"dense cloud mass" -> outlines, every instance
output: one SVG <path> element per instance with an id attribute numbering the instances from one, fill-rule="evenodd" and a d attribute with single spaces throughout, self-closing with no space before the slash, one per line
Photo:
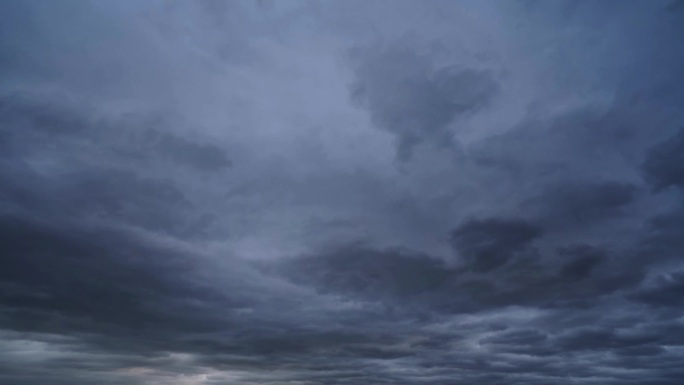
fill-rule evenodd
<path id="1" fill-rule="evenodd" d="M 630 1 L 283 0 L 111 1 L 0 1 L 0 383 L 9 385 L 438 384 L 676 385 L 684 381 L 684 48 L 684 2 L 678 0 Z"/>

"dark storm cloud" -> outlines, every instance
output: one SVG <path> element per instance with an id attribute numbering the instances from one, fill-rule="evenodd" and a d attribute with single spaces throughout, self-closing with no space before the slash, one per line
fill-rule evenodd
<path id="1" fill-rule="evenodd" d="M 559 252 L 563 257 L 570 260 L 564 264 L 560 272 L 560 275 L 568 279 L 579 280 L 588 277 L 597 266 L 601 264 L 606 257 L 605 253 L 601 250 L 587 245 L 578 245 L 562 248 Z"/>
<path id="2" fill-rule="evenodd" d="M 7 201 L 13 201 L 16 205 L 14 209 L 20 209 L 28 214 L 46 217 L 100 218 L 150 229 L 151 230 L 191 236 L 200 235 L 211 224 L 212 218 L 211 213 L 189 212 L 194 207 L 174 185 L 167 180 L 144 177 L 129 171 L 103 168 L 79 171 L 57 177 L 41 175 L 29 169 L 20 168 L 1 175 L 3 186 L 0 190 L 0 195 Z"/>
<path id="3" fill-rule="evenodd" d="M 637 188 L 635 186 L 623 183 L 611 182 L 596 182 L 590 183 L 574 181 L 550 187 L 539 196 L 534 197 L 523 203 L 523 207 L 530 208 L 539 212 L 540 219 L 552 225 L 571 226 L 577 226 L 588 223 L 594 223 L 621 214 L 619 209 L 635 200 Z"/>
<path id="4" fill-rule="evenodd" d="M 504 264 L 516 254 L 522 250 L 532 241 L 541 235 L 541 230 L 535 226 L 524 221 L 493 218 L 481 220 L 471 220 L 464 223 L 452 232 L 452 244 L 457 252 L 466 260 L 469 266 L 478 271 L 488 271 L 496 268 Z"/>
<path id="5" fill-rule="evenodd" d="M 481 167 L 498 169 L 519 181 L 535 181 L 537 185 L 546 182 L 570 184 L 580 184 L 584 178 L 590 178 L 590 184 L 611 183 L 623 183 L 617 177 L 623 178 L 630 176 L 643 152 L 643 144 L 652 141 L 642 125 L 648 124 L 649 116 L 642 113 L 632 100 L 624 100 L 625 95 L 620 95 L 608 105 L 571 107 L 567 110 L 550 117 L 532 114 L 515 128 L 490 138 L 472 148 L 472 157 Z M 567 188 L 578 190 L 582 187 L 574 185 Z M 592 193 L 587 191 L 584 196 Z"/>
<path id="6" fill-rule="evenodd" d="M 653 147 L 649 152 L 643 167 L 648 179 L 656 190 L 660 190 L 672 186 L 682 187 L 684 183 L 684 128 L 680 128 L 679 131 L 663 142 Z"/>
<path id="7" fill-rule="evenodd" d="M 5 95 L 0 102 L 0 114 L 3 120 L 2 134 L 7 146 L 18 151 L 45 151 L 45 147 L 64 140 L 68 144 L 77 141 L 89 140 L 108 151 L 128 157 L 134 157 L 139 161 L 157 157 L 202 171 L 219 171 L 232 165 L 224 149 L 209 143 L 203 143 L 184 138 L 170 131 L 179 124 L 171 119 L 133 117 L 113 118 L 99 115 L 94 111 L 86 112 L 77 110 L 77 106 L 46 100 L 41 100 L 40 96 L 25 94 Z M 109 136 L 113 130 L 119 131 L 118 136 Z"/>
<path id="8" fill-rule="evenodd" d="M 561 336 L 557 342 L 561 349 L 570 351 L 577 350 L 594 350 L 615 349 L 628 348 L 651 344 L 657 342 L 657 336 L 647 334 L 643 335 L 639 334 L 621 334 L 614 331 L 597 328 L 588 328 L 574 331 L 565 335 Z"/>
<path id="9" fill-rule="evenodd" d="M 658 277 L 655 281 L 639 291 L 633 296 L 636 300 L 656 306 L 666 306 L 678 308 L 681 307 L 684 296 L 684 273 L 680 272 L 664 274 Z"/>
<path id="10" fill-rule="evenodd" d="M 302 258 L 287 267 L 299 282 L 306 283 L 313 283 L 329 290 L 357 293 L 363 295 L 384 295 L 404 297 L 418 295 L 423 292 L 439 289 L 448 277 L 450 273 L 443 261 L 424 255 L 417 255 L 408 251 L 394 250 L 380 251 L 352 245 L 338 250 L 334 250 L 328 255 L 314 255 Z"/>
<path id="11" fill-rule="evenodd" d="M 351 296 L 360 300 L 383 304 L 383 311 L 398 312 L 406 317 L 421 317 L 427 314 L 457 314 L 508 306 L 531 306 L 544 309 L 570 308 L 592 306 L 596 300 L 637 285 L 643 277 L 643 272 L 630 265 L 624 266 L 623 255 L 609 256 L 605 250 L 587 245 L 568 245 L 547 255 L 522 246 L 537 236 L 535 228 L 525 222 L 492 220 L 480 222 L 468 222 L 461 233 L 462 248 L 466 246 L 465 233 L 475 232 L 477 236 L 467 238 L 472 254 L 461 263 L 449 264 L 439 259 L 408 250 L 380 250 L 357 245 L 352 245 L 286 261 L 280 270 L 295 283 L 313 288 L 323 293 Z M 508 248 L 497 248 L 505 241 L 510 242 Z M 498 264 L 491 266 L 491 255 Z"/>
<path id="12" fill-rule="evenodd" d="M 224 150 L 219 147 L 204 143 L 202 144 L 186 140 L 168 133 L 153 129 L 149 129 L 143 134 L 142 147 L 145 148 L 156 149 L 162 156 L 167 157 L 178 163 L 187 165 L 203 171 L 220 170 L 230 166 L 231 163 Z"/>
<path id="13" fill-rule="evenodd" d="M 3 321 L 4 326 L 23 331 L 76 334 L 105 333 L 144 336 L 152 341 L 155 335 L 170 331 L 205 329 L 211 325 L 201 320 L 206 314 L 187 317 L 193 310 L 192 298 L 215 299 L 216 293 L 189 279 L 193 267 L 169 251 L 157 250 L 136 243 L 135 239 L 127 239 L 125 235 L 54 227 L 49 224 L 28 221 L 16 218 L 5 218 L 2 222 L 3 269 L 1 278 L 3 287 L 2 305 L 5 311 Z M 17 317 L 5 317 L 13 312 Z"/>
<path id="14" fill-rule="evenodd" d="M 47 105 L 36 100 L 31 100 L 29 97 L 20 95 L 14 95 L 10 96 L 4 96 L 0 102 L 0 112 L 2 116 L 5 128 L 3 131 L 8 135 L 13 133 L 16 135 L 31 135 L 33 130 L 38 135 L 57 137 L 65 135 L 78 135 L 89 129 L 89 124 L 80 117 L 73 111 L 53 105 Z M 13 131 L 8 125 L 16 126 Z"/>
<path id="15" fill-rule="evenodd" d="M 637 247 L 637 252 L 641 263 L 647 265 L 665 263 L 663 264 L 674 263 L 667 269 L 678 268 L 678 263 L 681 259 L 681 250 L 684 245 L 684 241 L 681 236 L 684 226 L 684 208 L 681 204 L 681 198 L 682 196 L 680 191 L 672 191 L 674 194 L 673 198 L 674 202 L 668 199 L 664 210 L 645 221 L 646 232 L 643 238 Z"/>
<path id="16" fill-rule="evenodd" d="M 547 340 L 547 336 L 545 333 L 535 330 L 517 330 L 510 332 L 503 332 L 497 335 L 480 340 L 480 343 L 500 344 L 517 346 L 524 345 L 532 345 Z"/>
<path id="17" fill-rule="evenodd" d="M 683 140 L 681 14 L 675 2 L 583 2 L 375 1 L 312 2 L 298 0 L 215 2 L 1 2 L 0 14 L 0 384 L 124 384 L 147 385 L 296 384 L 680 384 L 684 339 L 682 319 L 684 224 L 682 167 Z"/>
<path id="18" fill-rule="evenodd" d="M 396 44 L 385 47 L 381 46 L 354 49 L 351 53 L 352 59 L 356 66 L 355 73 L 357 77 L 352 90 L 352 97 L 368 109 L 375 124 L 380 128 L 397 136 L 397 154 L 400 159 L 405 161 L 410 159 L 414 147 L 424 142 L 430 142 L 435 146 L 449 146 L 452 141 L 448 125 L 459 116 L 475 112 L 487 105 L 496 93 L 498 85 L 492 74 L 484 70 L 468 68 L 462 68 L 456 64 L 438 67 L 432 60 L 429 53 L 417 52 L 411 48 Z"/>
<path id="19" fill-rule="evenodd" d="M 41 342 L 43 334 L 69 336 L 69 340 L 44 343 L 53 349 L 65 349 L 64 369 L 36 373 L 36 381 L 61 373 L 57 383 L 66 383 L 81 370 L 76 359 L 70 360 L 70 350 L 86 356 L 90 366 L 102 372 L 109 372 L 113 382 L 126 381 L 126 377 L 118 372 L 141 366 L 152 370 L 156 367 L 173 371 L 178 363 L 163 360 L 169 351 L 199 355 L 199 364 L 220 365 L 222 353 L 230 352 L 230 356 L 223 359 L 232 366 L 272 366 L 290 365 L 298 357 L 330 349 L 340 356 L 356 355 L 356 351 L 365 351 L 368 356 L 382 354 L 384 344 L 372 349 L 375 337 L 344 330 L 297 329 L 294 325 L 286 333 L 276 328 L 275 319 L 249 326 L 249 314 L 239 310 L 267 306 L 276 309 L 279 305 L 260 298 L 258 292 L 246 288 L 250 285 L 237 277 L 230 278 L 234 283 L 243 282 L 226 292 L 217 290 L 209 282 L 197 262 L 166 247 L 150 245 L 126 233 L 69 227 L 63 223 L 58 229 L 51 224 L 4 217 L 1 226 L 3 257 L 3 269 L 1 274 L 0 323 L 4 329 L 18 332 L 17 339 L 21 341 L 23 335 Z M 0 376 L 8 381 L 19 375 L 15 367 Z M 186 373 L 191 368 L 180 368 Z"/>

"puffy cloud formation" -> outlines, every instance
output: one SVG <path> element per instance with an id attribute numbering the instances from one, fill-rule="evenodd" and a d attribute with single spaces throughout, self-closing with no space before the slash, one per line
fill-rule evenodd
<path id="1" fill-rule="evenodd" d="M 0 1 L 0 383 L 11 385 L 78 385 L 361 384 L 621 384 L 676 385 L 684 378 L 684 147 L 684 3 L 680 1 L 307 1 L 153 1 L 79 2 Z"/>

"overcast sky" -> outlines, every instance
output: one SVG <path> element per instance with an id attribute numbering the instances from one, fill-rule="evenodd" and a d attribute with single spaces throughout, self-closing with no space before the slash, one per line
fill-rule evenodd
<path id="1" fill-rule="evenodd" d="M 355 385 L 359 384 L 416 385 L 675 385 L 684 382 L 684 2 L 680 0 L 535 1 L 397 0 L 70 1 L 0 0 L 0 383 L 4 385 Z"/>

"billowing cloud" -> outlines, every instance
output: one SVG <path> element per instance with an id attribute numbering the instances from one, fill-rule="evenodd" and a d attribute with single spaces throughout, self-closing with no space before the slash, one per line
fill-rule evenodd
<path id="1" fill-rule="evenodd" d="M 682 165 L 682 153 L 684 153 L 684 129 L 680 129 L 679 131 L 650 150 L 644 164 L 644 169 L 648 178 L 657 190 L 672 186 L 681 187 L 684 182 L 684 169 Z"/>
<path id="2" fill-rule="evenodd" d="M 680 310 L 684 293 L 684 174 L 682 1 L 620 2 L 558 1 L 239 1 L 229 2 L 0 2 L 0 384 L 133 384 L 138 385 L 301 384 L 679 384 L 683 377 L 684 324 Z"/>
<path id="3" fill-rule="evenodd" d="M 481 69 L 461 68 L 457 63 L 437 68 L 428 55 L 403 47 L 392 46 L 388 47 L 358 47 L 351 52 L 353 62 L 357 63 L 356 74 L 357 78 L 352 90 L 353 97 L 369 109 L 373 122 L 380 128 L 397 136 L 398 157 L 402 160 L 409 160 L 414 146 L 429 141 L 438 146 L 450 145 L 452 139 L 448 127 L 458 116 L 473 113 L 485 107 L 496 93 L 498 85 L 489 72 Z"/>
<path id="4" fill-rule="evenodd" d="M 487 271 L 494 269 L 504 264 L 511 258 L 526 247 L 532 241 L 539 236 L 541 231 L 534 226 L 523 221 L 500 219 L 471 220 L 458 227 L 452 234 L 452 242 L 457 252 L 476 270 Z"/>

